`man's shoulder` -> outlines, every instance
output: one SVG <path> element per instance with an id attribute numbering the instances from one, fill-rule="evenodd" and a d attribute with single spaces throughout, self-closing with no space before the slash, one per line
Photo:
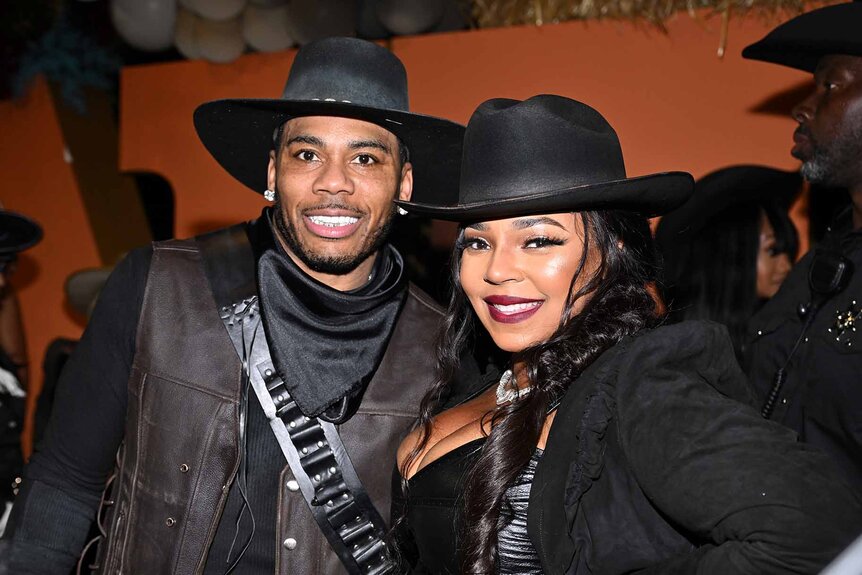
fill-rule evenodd
<path id="1" fill-rule="evenodd" d="M 442 319 L 445 310 L 441 305 L 419 287 L 411 282 L 408 285 L 408 292 L 405 304 L 405 312 L 409 308 L 412 313 L 424 314 L 437 320 Z"/>
<path id="2" fill-rule="evenodd" d="M 167 249 L 184 249 L 197 250 L 201 242 L 205 242 L 212 238 L 223 237 L 227 237 L 236 232 L 246 232 L 250 225 L 255 225 L 256 219 L 249 222 L 241 222 L 185 238 L 173 238 L 151 242 L 152 250 Z"/>

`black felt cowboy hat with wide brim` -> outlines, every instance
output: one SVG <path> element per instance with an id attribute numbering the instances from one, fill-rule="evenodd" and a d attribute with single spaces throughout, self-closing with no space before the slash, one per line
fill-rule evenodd
<path id="1" fill-rule="evenodd" d="M 458 200 L 451 203 L 412 201 L 395 201 L 398 205 L 412 213 L 453 221 L 481 221 L 532 214 L 571 211 L 617 209 L 636 211 L 648 217 L 659 215 L 680 205 L 689 197 L 695 180 L 686 172 L 670 172 L 627 178 L 617 133 L 600 113 L 583 103 L 557 95 L 539 95 L 524 101 L 508 99 L 492 99 L 481 104 L 471 117 L 466 129 Z"/>
<path id="2" fill-rule="evenodd" d="M 742 53 L 744 58 L 774 63 L 810 72 L 814 72 L 821 57 L 828 55 L 848 55 L 862 57 L 862 2 L 857 1 L 823 7 L 800 15 L 777 27 L 761 40 L 745 48 Z"/>
<path id="3" fill-rule="evenodd" d="M 373 43 L 353 38 L 327 38 L 304 45 L 295 56 L 281 99 L 232 99 L 212 101 L 199 106 L 194 113 L 194 122 L 198 135 L 210 153 L 232 176 L 259 194 L 267 189 L 267 166 L 276 128 L 291 118 L 305 116 L 334 116 L 362 120 L 379 125 L 397 136 L 407 147 L 413 168 L 414 197 L 432 201 L 442 198 L 454 198 L 456 193 L 464 127 L 448 120 L 409 112 L 406 70 L 400 60 L 388 50 Z"/>
<path id="4" fill-rule="evenodd" d="M 716 170 L 697 180 L 692 197 L 679 208 L 663 216 L 656 230 L 656 242 L 667 258 L 684 250 L 713 219 L 726 210 L 748 204 L 766 205 L 771 204 L 786 212 L 801 191 L 803 180 L 798 171 L 785 171 L 758 165 L 735 165 Z"/>
<path id="5" fill-rule="evenodd" d="M 11 211 L 0 210 L 0 257 L 9 257 L 33 246 L 39 242 L 43 236 L 42 228 L 33 220 L 23 215 Z"/>

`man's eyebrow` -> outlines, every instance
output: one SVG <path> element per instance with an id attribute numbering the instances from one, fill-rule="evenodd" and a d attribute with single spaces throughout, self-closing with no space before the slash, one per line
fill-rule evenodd
<path id="1" fill-rule="evenodd" d="M 512 222 L 512 228 L 520 230 L 543 224 L 555 226 L 564 230 L 566 229 L 564 226 L 552 218 L 545 216 L 539 217 L 521 218 Z"/>
<path id="2" fill-rule="evenodd" d="M 351 141 L 348 145 L 349 149 L 354 150 L 365 148 L 371 148 L 380 150 L 391 155 L 391 147 L 381 140 L 377 139 L 369 139 L 367 140 L 359 140 Z"/>
<path id="3" fill-rule="evenodd" d="M 323 148 L 325 145 L 322 139 L 315 136 L 307 135 L 296 135 L 298 136 L 291 137 L 286 143 L 288 146 L 294 143 L 303 143 Z"/>
<path id="4" fill-rule="evenodd" d="M 465 227 L 479 231 L 486 231 L 488 226 L 484 223 L 480 222 L 476 222 L 471 224 Z"/>

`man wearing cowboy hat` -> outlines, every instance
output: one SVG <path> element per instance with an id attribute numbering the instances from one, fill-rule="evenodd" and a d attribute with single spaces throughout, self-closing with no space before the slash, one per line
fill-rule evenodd
<path id="1" fill-rule="evenodd" d="M 20 479 L 23 462 L 20 441 L 20 434 L 24 420 L 25 400 L 28 374 L 26 344 L 17 296 L 9 281 L 15 270 L 18 254 L 39 242 L 42 237 L 41 227 L 27 216 L 0 209 L 0 536 L 4 531 L 14 496 L 14 486 Z"/>
<path id="2" fill-rule="evenodd" d="M 463 127 L 446 120 L 409 113 L 404 65 L 388 50 L 360 39 L 330 38 L 307 44 L 296 55 L 282 98 L 270 100 L 222 100 L 200 105 L 193 118 L 200 138 L 218 162 L 237 179 L 275 203 L 258 220 L 190 240 L 157 243 L 124 259 L 107 282 L 85 333 L 60 382 L 52 424 L 27 470 L 22 496 L 13 511 L 12 573 L 67 572 L 81 551 L 107 477 L 114 472 L 100 514 L 99 573 L 387 573 L 393 566 L 385 541 L 396 446 L 417 415 L 419 401 L 433 378 L 432 338 L 441 315 L 438 307 L 406 281 L 402 257 L 384 241 L 395 210 L 393 198 L 430 197 L 457 189 Z"/>
<path id="3" fill-rule="evenodd" d="M 743 51 L 743 57 L 775 63 L 813 73 L 816 86 L 811 94 L 794 108 L 793 117 L 797 124 L 791 154 L 802 161 L 801 174 L 812 183 L 847 189 L 853 204 L 834 221 L 824 241 L 798 263 L 776 296 L 751 320 L 749 334 L 751 341 L 750 376 L 763 401 L 763 415 L 794 429 L 802 440 L 830 452 L 856 486 L 862 486 L 862 296 L 862 31 L 862 2 L 853 2 L 817 9 L 786 22 Z"/>

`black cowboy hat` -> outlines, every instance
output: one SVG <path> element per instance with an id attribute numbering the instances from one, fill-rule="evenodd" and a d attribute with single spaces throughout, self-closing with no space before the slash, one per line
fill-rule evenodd
<path id="1" fill-rule="evenodd" d="M 451 204 L 397 201 L 398 205 L 410 212 L 447 220 L 458 221 L 498 219 L 531 213 L 547 213 L 593 209 L 628 209 L 652 217 L 674 208 L 687 199 L 692 190 L 693 179 L 689 173 L 673 172 L 627 178 L 618 137 L 608 122 L 594 109 L 578 101 L 555 95 L 539 95 L 524 101 L 508 99 L 492 99 L 481 104 L 472 116 L 466 129 L 458 200 Z"/>
<path id="2" fill-rule="evenodd" d="M 276 129 L 290 118 L 304 116 L 334 116 L 363 120 L 379 125 L 397 136 L 407 147 L 413 167 L 414 196 L 431 201 L 456 194 L 464 127 L 448 120 L 409 112 L 406 70 L 400 60 L 388 50 L 373 43 L 353 38 L 327 38 L 303 45 L 295 57 L 281 99 L 233 99 L 212 101 L 199 106 L 194 113 L 194 122 L 198 135 L 210 153 L 232 176 L 259 194 L 267 188 L 267 165 Z"/>
<path id="3" fill-rule="evenodd" d="M 801 175 L 795 171 L 784 171 L 765 166 L 753 165 L 738 165 L 727 167 L 711 172 L 697 181 L 691 198 L 677 209 L 663 216 L 656 230 L 656 242 L 665 255 L 680 249 L 693 239 L 714 217 L 729 208 L 751 203 L 762 204 L 772 202 L 781 209 L 788 210 L 800 192 L 803 181 Z"/>
<path id="4" fill-rule="evenodd" d="M 769 62 L 807 71 L 814 72 L 821 57 L 827 55 L 849 55 L 862 57 L 862 1 L 828 6 L 800 15 L 777 27 L 761 40 L 745 48 L 741 54 L 745 58 Z"/>
<path id="5" fill-rule="evenodd" d="M 33 220 L 23 215 L 11 211 L 0 210 L 0 258 L 7 258 L 33 246 L 41 240 L 43 235 L 42 228 Z"/>

